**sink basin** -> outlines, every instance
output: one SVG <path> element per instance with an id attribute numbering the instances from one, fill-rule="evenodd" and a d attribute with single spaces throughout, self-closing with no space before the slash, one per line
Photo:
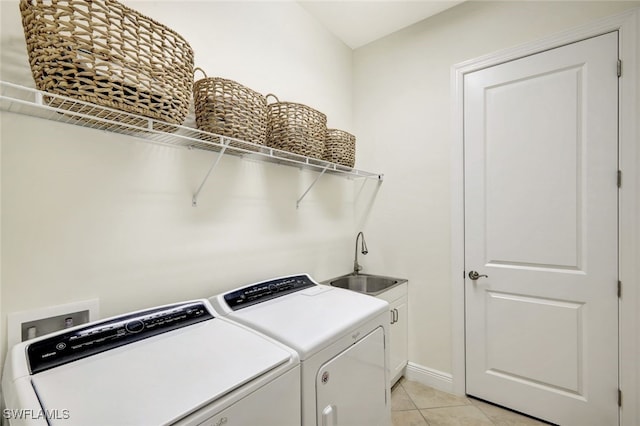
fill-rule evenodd
<path id="1" fill-rule="evenodd" d="M 405 281 L 404 279 L 394 278 L 375 275 L 363 274 L 350 274 L 329 280 L 326 283 L 330 285 L 375 296 Z"/>

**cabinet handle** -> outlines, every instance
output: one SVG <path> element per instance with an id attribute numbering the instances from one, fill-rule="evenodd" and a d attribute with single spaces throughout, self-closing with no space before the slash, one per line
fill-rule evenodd
<path id="1" fill-rule="evenodd" d="M 390 310 L 391 316 L 391 322 L 390 324 L 392 325 L 398 322 L 399 316 L 398 310 L 395 307 L 394 309 Z"/>

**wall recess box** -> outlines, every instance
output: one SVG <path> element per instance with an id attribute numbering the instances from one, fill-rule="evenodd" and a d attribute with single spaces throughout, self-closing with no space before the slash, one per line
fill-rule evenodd
<path id="1" fill-rule="evenodd" d="M 29 311 L 25 311 L 14 313 L 9 313 L 7 316 L 8 335 L 7 336 L 9 349 L 20 342 L 69 327 L 79 325 L 99 319 L 99 299 L 91 299 L 84 301 L 80 301 L 67 304 L 41 308 Z"/>

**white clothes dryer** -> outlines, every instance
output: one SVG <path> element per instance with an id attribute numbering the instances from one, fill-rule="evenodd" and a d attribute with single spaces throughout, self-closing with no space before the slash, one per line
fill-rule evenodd
<path id="1" fill-rule="evenodd" d="M 301 274 L 264 281 L 215 296 L 210 299 L 215 310 L 219 313 L 274 338 L 297 351 L 301 360 L 302 374 L 302 426 L 387 426 L 391 424 L 389 379 L 388 303 L 379 299 L 347 290 L 319 284 L 306 274 Z"/>
<path id="2" fill-rule="evenodd" d="M 2 378 L 3 423 L 13 425 L 117 425 L 121 426 L 160 425 L 280 425 L 299 426 L 301 416 L 300 399 L 300 367 L 298 355 L 287 347 L 245 326 L 215 316 L 208 300 L 197 300 L 140 311 L 68 329 L 18 344 L 9 351 Z"/>

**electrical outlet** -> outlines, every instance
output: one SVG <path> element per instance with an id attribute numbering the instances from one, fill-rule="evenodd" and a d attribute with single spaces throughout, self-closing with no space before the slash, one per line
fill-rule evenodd
<path id="1" fill-rule="evenodd" d="M 34 310 L 8 314 L 7 318 L 8 332 L 8 347 L 11 347 L 20 342 L 36 337 L 74 326 L 97 320 L 99 319 L 99 302 L 97 298 L 85 301 L 77 302 Z"/>

